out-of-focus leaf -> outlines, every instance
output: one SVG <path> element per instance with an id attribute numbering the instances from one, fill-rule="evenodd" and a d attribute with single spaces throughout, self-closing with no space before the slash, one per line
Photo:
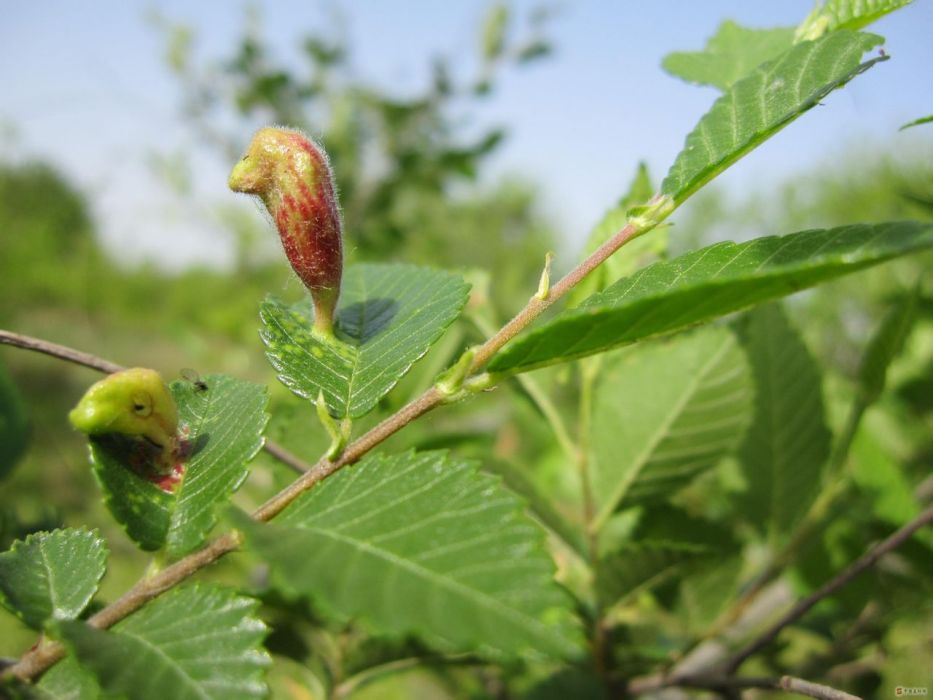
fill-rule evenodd
<path id="1" fill-rule="evenodd" d="M 695 571 L 688 572 L 680 581 L 676 612 L 677 617 L 693 634 L 700 634 L 712 624 L 735 596 L 737 592 L 742 564 L 742 559 L 724 547 L 725 551 L 718 551 L 715 561 L 710 561 Z"/>
<path id="2" fill-rule="evenodd" d="M 380 265 L 366 264 L 351 267 L 345 276 L 337 318 L 337 341 L 320 339 L 311 334 L 310 308 L 304 303 L 290 307 L 271 299 L 264 302 L 260 311 L 264 327 L 261 333 L 270 360 L 283 383 L 299 396 L 315 402 L 321 392 L 329 410 L 334 417 L 358 417 L 366 414 L 431 347 L 460 313 L 466 301 L 469 288 L 458 275 L 429 268 L 395 264 Z"/>
<path id="3" fill-rule="evenodd" d="M 919 287 L 912 292 L 894 303 L 869 341 L 862 360 L 858 375 L 860 396 L 865 405 L 875 402 L 884 390 L 888 366 L 901 351 L 914 323 L 920 291 Z"/>
<path id="4" fill-rule="evenodd" d="M 80 666 L 73 655 L 69 654 L 66 658 L 56 664 L 50 670 L 43 674 L 40 681 L 37 685 L 39 700 L 98 700 L 100 696 L 100 688 L 93 674 Z"/>
<path id="5" fill-rule="evenodd" d="M 872 509 L 876 517 L 883 521 L 896 526 L 904 525 L 919 513 L 919 507 L 909 482 L 905 477 L 899 465 L 887 452 L 874 435 L 863 426 L 854 439 L 849 455 L 850 470 L 853 480 L 860 490 L 873 497 Z"/>
<path id="6" fill-rule="evenodd" d="M 505 38 L 509 20 L 509 8 L 503 2 L 490 7 L 482 28 L 482 55 L 484 60 L 488 62 L 494 61 L 502 54 L 505 44 Z"/>
<path id="7" fill-rule="evenodd" d="M 528 693 L 521 696 L 523 700 L 604 700 L 607 696 L 602 680 L 593 673 L 589 673 L 584 670 L 572 668 L 559 671 L 532 687 Z"/>
<path id="8" fill-rule="evenodd" d="M 41 629 L 49 620 L 67 620 L 76 618 L 91 600 L 106 569 L 107 549 L 102 539 L 94 532 L 81 529 L 63 529 L 29 535 L 25 540 L 14 543 L 11 549 L 0 554 L 0 602 L 32 628 Z"/>
<path id="9" fill-rule="evenodd" d="M 528 63 L 535 60 L 549 56 L 553 52 L 553 47 L 549 42 L 542 40 L 534 40 L 520 47 L 516 53 L 516 60 L 520 63 Z"/>
<path id="10" fill-rule="evenodd" d="M 739 453 L 746 489 L 738 498 L 739 507 L 758 531 L 774 541 L 790 533 L 818 494 L 824 468 L 830 452 L 831 436 L 825 422 L 820 371 L 803 342 L 778 305 L 767 305 L 750 312 L 742 333 L 755 381 L 755 417 Z"/>
<path id="11" fill-rule="evenodd" d="M 927 115 L 929 116 L 922 117 L 906 123 L 899 128 L 899 132 L 900 131 L 913 127 L 924 124 L 933 122 L 933 115 Z"/>
<path id="12" fill-rule="evenodd" d="M 601 599 L 608 605 L 623 603 L 639 593 L 684 574 L 687 569 L 712 553 L 708 548 L 688 543 L 656 541 L 648 540 L 628 543 L 602 560 L 597 568 L 599 575 L 598 584 Z"/>
<path id="13" fill-rule="evenodd" d="M 263 676 L 270 661 L 261 644 L 266 632 L 265 626 L 255 615 L 257 601 L 214 586 L 190 586 L 177 589 L 158 598 L 107 631 L 99 630 L 81 622 L 65 622 L 58 624 L 61 634 L 76 655 L 81 666 L 93 672 L 105 692 L 141 700 L 235 700 L 266 697 L 267 691 Z"/>
<path id="14" fill-rule="evenodd" d="M 685 148 L 677 157 L 660 190 L 679 203 L 742 157 L 808 110 L 815 106 L 827 95 L 884 58 L 880 57 L 861 63 L 861 57 L 867 51 L 883 42 L 880 36 L 840 30 L 814 41 L 798 44 L 775 59 L 760 66 L 747 76 L 734 83 L 718 100 L 687 137 Z"/>
<path id="15" fill-rule="evenodd" d="M 29 443 L 30 435 L 30 427 L 24 404 L 12 380 L 9 376 L 4 366 L 0 363 L 0 479 L 4 478 L 12 469 L 25 451 Z"/>
<path id="16" fill-rule="evenodd" d="M 310 596 L 316 603 L 340 617 L 364 620 L 375 628 L 390 634 L 414 633 L 445 651 L 471 651 L 497 656 L 523 654 L 566 657 L 578 654 L 579 634 L 571 618 L 570 599 L 553 583 L 554 565 L 546 551 L 541 529 L 521 512 L 520 502 L 493 478 L 477 472 L 475 464 L 439 452 L 407 453 L 391 456 L 375 455 L 339 472 L 299 498 L 270 524 L 257 524 L 243 516 L 238 526 L 246 532 L 248 544 L 271 564 L 273 582 L 287 591 Z"/>
<path id="17" fill-rule="evenodd" d="M 740 244 L 725 242 L 694 251 L 672 260 L 656 263 L 592 296 L 578 308 L 565 311 L 533 331 L 520 337 L 495 356 L 488 367 L 493 371 L 514 373 L 594 354 L 648 337 L 678 330 L 854 272 L 896 257 L 933 246 L 933 225 L 914 222 L 897 222 L 880 224 L 846 226 L 825 230 L 807 231 L 780 237 L 767 237 Z"/>
<path id="18" fill-rule="evenodd" d="M 721 24 L 715 35 L 709 39 L 703 51 L 695 52 L 676 52 L 666 55 L 661 66 L 669 73 L 690 82 L 702 85 L 710 85 L 724 90 L 761 64 L 777 57 L 793 45 L 794 28 L 755 29 L 745 28 L 728 19 Z"/>
<path id="19" fill-rule="evenodd" d="M 740 441 L 749 419 L 752 397 L 752 383 L 747 361 L 733 333 L 725 328 L 709 328 L 663 342 L 642 345 L 620 354 L 605 365 L 595 394 L 591 437 L 593 459 L 591 469 L 597 512 L 595 523 L 600 526 L 618 508 L 652 501 L 665 500 L 704 470 L 714 465 Z"/>
<path id="20" fill-rule="evenodd" d="M 190 455 L 185 462 L 183 479 L 173 492 L 167 492 L 138 475 L 122 462 L 121 456 L 101 444 L 92 444 L 95 472 L 105 494 L 107 506 L 132 539 L 144 549 L 153 550 L 166 546 L 171 554 L 183 554 L 202 542 L 216 521 L 215 507 L 227 499 L 242 483 L 248 474 L 247 463 L 256 455 L 263 443 L 262 433 L 268 418 L 266 411 L 267 395 L 265 387 L 224 375 L 211 375 L 203 378 L 207 390 L 187 381 L 174 381 L 170 387 L 178 406 L 180 425 L 187 427 Z"/>

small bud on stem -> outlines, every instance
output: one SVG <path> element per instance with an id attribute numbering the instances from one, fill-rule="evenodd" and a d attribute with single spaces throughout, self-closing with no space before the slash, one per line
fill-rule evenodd
<path id="1" fill-rule="evenodd" d="M 297 130 L 269 126 L 256 133 L 243 158 L 233 169 L 228 180 L 231 190 L 257 195 L 268 210 L 278 230 L 286 254 L 295 272 L 311 293 L 314 309 L 314 332 L 325 337 L 333 337 L 334 313 L 339 293 L 342 271 L 342 224 L 330 166 L 324 151 Z"/>

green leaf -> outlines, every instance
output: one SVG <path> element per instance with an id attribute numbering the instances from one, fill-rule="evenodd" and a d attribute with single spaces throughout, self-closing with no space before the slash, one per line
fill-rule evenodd
<path id="1" fill-rule="evenodd" d="M 767 237 L 740 244 L 726 242 L 696 250 L 672 260 L 656 263 L 596 294 L 579 307 L 562 313 L 536 330 L 518 339 L 494 357 L 489 366 L 490 371 L 515 373 L 593 354 L 649 337 L 682 329 L 765 301 L 769 301 L 899 256 L 933 246 L 933 225 L 914 222 L 897 222 L 880 224 L 846 226 L 825 230 L 807 231 L 780 237 Z"/>
<path id="2" fill-rule="evenodd" d="M 248 543 L 271 564 L 272 581 L 286 590 L 306 596 L 336 616 L 365 620 L 378 631 L 396 635 L 414 633 L 443 650 L 476 652 L 497 656 L 528 653 L 551 656 L 573 656 L 579 652 L 578 632 L 571 620 L 571 601 L 553 582 L 554 566 L 545 549 L 542 530 L 521 512 L 521 501 L 500 486 L 497 479 L 478 472 L 474 463 L 449 457 L 443 452 L 369 456 L 357 465 L 340 471 L 298 499 L 272 523 L 260 525 L 242 516 L 239 526 L 246 532 Z"/>
<path id="3" fill-rule="evenodd" d="M 80 667 L 74 656 L 70 653 L 66 658 L 56 664 L 48 671 L 43 674 L 40 681 L 37 685 L 38 691 L 38 697 L 42 700 L 97 700 L 100 696 L 100 688 L 94 676 L 88 671 Z"/>
<path id="4" fill-rule="evenodd" d="M 27 536 L 25 540 L 15 542 L 9 551 L 0 553 L 0 602 L 33 629 L 41 629 L 49 620 L 66 620 L 76 618 L 91 600 L 106 569 L 107 549 L 102 539 L 94 532 L 81 529 L 61 529 L 50 532 L 41 532 Z"/>
<path id="5" fill-rule="evenodd" d="M 501 459 L 489 459 L 485 464 L 487 470 L 501 478 L 505 486 L 525 500 L 531 514 L 546 528 L 583 557 L 587 557 L 587 549 L 581 529 L 567 520 L 554 504 L 552 496 L 541 489 L 528 475 L 528 470 Z"/>
<path id="6" fill-rule="evenodd" d="M 924 124 L 933 122 L 933 115 L 929 115 L 914 120 L 903 125 L 899 128 L 899 132 L 900 131 L 913 127 Z"/>
<path id="7" fill-rule="evenodd" d="M 895 357 L 900 354 L 914 323 L 920 291 L 919 287 L 912 293 L 895 302 L 869 341 L 860 365 L 858 377 L 860 399 L 866 406 L 876 401 L 883 391 L 885 386 L 888 367 Z"/>
<path id="8" fill-rule="evenodd" d="M 598 568 L 600 578 L 597 583 L 602 601 L 609 605 L 621 604 L 642 592 L 682 575 L 699 561 L 711 555 L 710 549 L 689 543 L 656 541 L 629 542 L 600 561 Z"/>
<path id="9" fill-rule="evenodd" d="M 734 598 L 738 588 L 742 566 L 742 556 L 730 552 L 719 552 L 716 561 L 712 561 L 695 571 L 691 571 L 681 579 L 675 613 L 677 618 L 691 633 L 699 635 L 706 631 L 716 620 Z"/>
<path id="10" fill-rule="evenodd" d="M 591 436 L 592 454 L 591 473 L 597 509 L 594 525 L 601 526 L 617 508 L 666 499 L 704 470 L 713 466 L 738 443 L 748 422 L 752 398 L 752 383 L 747 361 L 733 333 L 725 328 L 710 328 L 662 342 L 639 346 L 616 356 L 605 365 L 595 394 Z"/>
<path id="11" fill-rule="evenodd" d="M 81 666 L 93 672 L 104 691 L 131 697 L 135 700 L 208 700 L 234 700 L 266 697 L 267 691 L 263 676 L 270 659 L 260 645 L 267 629 L 255 615 L 257 601 L 214 586 L 189 586 L 171 591 L 117 624 L 109 631 L 100 630 L 81 622 L 65 622 L 58 624 L 61 635 L 76 655 Z"/>
<path id="12" fill-rule="evenodd" d="M 721 24 L 717 32 L 708 42 L 704 50 L 697 52 L 676 52 L 666 55 L 661 64 L 665 71 L 688 82 L 704 85 L 710 85 L 724 90 L 758 66 L 777 57 L 792 46 L 795 28 L 752 29 L 743 27 L 728 19 Z"/>
<path id="13" fill-rule="evenodd" d="M 509 19 L 509 7 L 504 4 L 495 4 L 488 11 L 482 27 L 482 56 L 484 61 L 491 62 L 500 57 L 504 49 Z"/>
<path id="14" fill-rule="evenodd" d="M 668 226 L 660 226 L 647 235 L 636 238 L 594 270 L 570 291 L 568 298 L 568 306 L 577 306 L 592 294 L 600 291 L 613 282 L 632 273 L 665 253 L 667 248 Z M 584 248 L 583 258 L 588 257 L 626 225 L 631 208 L 650 200 L 655 193 L 646 164 L 641 161 L 629 190 L 614 208 L 607 212 L 591 233 Z"/>
<path id="15" fill-rule="evenodd" d="M 178 406 L 180 425 L 188 431 L 187 439 L 191 453 L 185 463 L 182 481 L 173 492 L 166 492 L 128 467 L 124 456 L 110 449 L 103 443 L 91 443 L 95 472 L 104 492 L 107 506 L 129 535 L 142 549 L 153 550 L 166 546 L 170 554 L 182 554 L 200 545 L 216 522 L 215 508 L 237 490 L 248 474 L 247 463 L 256 455 L 263 443 L 262 433 L 268 418 L 266 413 L 267 393 L 264 387 L 224 375 L 211 375 L 203 378 L 207 390 L 189 381 L 174 381 L 170 387 Z"/>
<path id="16" fill-rule="evenodd" d="M 799 335 L 791 326 L 778 305 L 766 305 L 748 314 L 742 335 L 755 379 L 755 418 L 738 453 L 747 489 L 738 496 L 738 505 L 755 528 L 773 541 L 791 532 L 817 496 L 821 485 L 823 470 L 830 452 L 831 436 L 825 422 L 820 372 Z"/>
<path id="17" fill-rule="evenodd" d="M 4 478 L 21 458 L 29 444 L 30 428 L 25 406 L 16 387 L 4 366 L 0 363 L 0 479 Z"/>
<path id="18" fill-rule="evenodd" d="M 824 97 L 879 61 L 884 59 L 883 55 L 860 64 L 861 55 L 884 41 L 880 36 L 839 30 L 812 42 L 798 44 L 774 60 L 762 65 L 749 75 L 737 81 L 721 96 L 688 136 L 684 150 L 679 154 L 660 189 L 679 203 L 736 161 L 759 145 L 806 111 L 817 105 Z"/>
<path id="19" fill-rule="evenodd" d="M 919 514 L 920 508 L 908 480 L 903 473 L 900 464 L 888 452 L 872 432 L 862 429 L 856 434 L 849 454 L 850 474 L 858 489 L 872 497 L 872 510 L 875 516 L 882 521 L 898 527 L 904 525 Z"/>
<path id="20" fill-rule="evenodd" d="M 305 303 L 288 307 L 273 298 L 262 303 L 261 316 L 264 325 L 261 336 L 266 345 L 268 358 L 278 372 L 279 379 L 296 394 L 314 402 L 322 391 L 329 410 L 334 417 L 358 417 L 368 413 L 457 318 L 467 298 L 469 287 L 459 276 L 448 272 L 415 266 L 394 264 L 383 265 L 368 264 L 352 266 L 345 276 L 337 317 L 338 342 L 320 339 L 312 335 L 309 306 Z"/>
<path id="21" fill-rule="evenodd" d="M 829 32 L 839 30 L 857 30 L 865 27 L 889 13 L 910 4 L 913 0 L 826 0 L 826 2 L 818 2 L 812 11 L 796 30 L 795 40 L 815 39 Z"/>

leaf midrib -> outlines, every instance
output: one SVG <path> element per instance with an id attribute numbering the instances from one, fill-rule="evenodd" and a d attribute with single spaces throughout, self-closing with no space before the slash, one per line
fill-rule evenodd
<path id="1" fill-rule="evenodd" d="M 593 525 L 597 529 L 601 528 L 614 511 L 617 504 L 621 502 L 631 486 L 641 473 L 659 444 L 668 433 L 671 426 L 682 413 L 685 406 L 691 397 L 695 395 L 698 387 L 706 377 L 711 367 L 717 363 L 733 343 L 732 336 L 726 335 L 718 348 L 711 356 L 697 371 L 685 386 L 685 390 L 675 404 L 664 422 L 659 426 L 635 461 L 626 479 L 622 480 L 613 497 L 609 499 L 604 507 L 597 516 Z"/>
<path id="2" fill-rule="evenodd" d="M 451 578 L 426 568 L 384 549 L 373 546 L 368 542 L 315 526 L 301 525 L 300 529 L 320 535 L 355 548 L 359 551 L 368 553 L 424 579 L 432 584 L 445 589 L 484 609 L 511 620 L 520 627 L 548 641 L 549 644 L 564 647 L 545 625 L 533 617 L 521 614 L 514 608 L 501 603 L 494 598 L 474 589 L 468 587 Z"/>

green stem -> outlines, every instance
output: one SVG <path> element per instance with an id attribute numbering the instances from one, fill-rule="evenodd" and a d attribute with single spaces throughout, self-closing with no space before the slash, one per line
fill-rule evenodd
<path id="1" fill-rule="evenodd" d="M 252 513 L 252 517 L 258 521 L 267 521 L 273 518 L 304 492 L 345 466 L 354 463 L 371 450 L 424 414 L 445 403 L 445 397 L 432 387 L 349 445 L 337 460 L 332 462 L 325 457 Z M 672 206 L 650 222 L 630 222 L 551 288 L 548 298 L 543 300 L 533 296 L 522 310 L 476 350 L 471 369 L 477 375 L 500 349 L 623 245 L 653 228 L 672 212 Z M 240 533 L 228 532 L 149 579 L 142 579 L 117 600 L 89 619 L 88 623 L 102 630 L 107 628 L 223 556 L 239 548 Z M 2 677 L 15 676 L 24 681 L 35 678 L 64 656 L 62 644 L 54 644 L 45 649 L 36 649 L 25 653 L 18 663 L 3 672 Z M 18 335 L 0 332 L 0 341 L 27 347 L 15 341 Z M 50 350 L 46 348 L 31 348 L 59 356 L 64 356 Z M 87 358 L 64 358 L 84 364 Z"/>

